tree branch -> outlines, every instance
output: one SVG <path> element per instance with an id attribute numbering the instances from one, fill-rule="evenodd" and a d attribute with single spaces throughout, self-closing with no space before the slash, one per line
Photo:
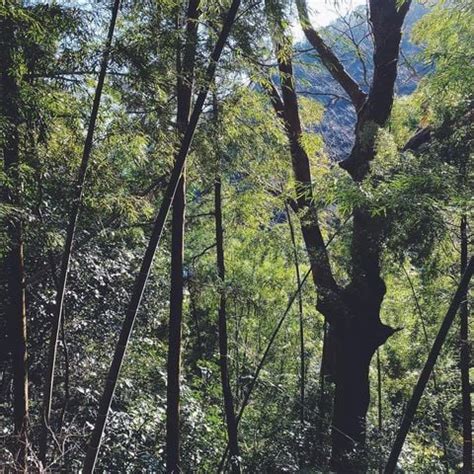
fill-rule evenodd
<path id="1" fill-rule="evenodd" d="M 375 141 L 378 129 L 384 127 L 390 115 L 393 103 L 394 87 L 397 75 L 397 68 L 403 21 L 409 8 L 411 0 L 407 0 L 399 6 L 398 0 L 370 0 L 370 18 L 374 39 L 374 53 L 373 57 L 374 71 L 369 95 L 358 115 L 355 143 L 349 157 L 340 163 L 341 167 L 347 170 L 355 181 L 363 181 L 369 170 L 369 162 L 375 157 Z"/>
<path id="2" fill-rule="evenodd" d="M 331 49 L 326 44 L 319 34 L 311 25 L 307 9 L 306 0 L 297 0 L 296 2 L 300 23 L 304 33 L 310 44 L 316 49 L 320 56 L 322 62 L 332 76 L 341 86 L 350 98 L 357 112 L 361 109 L 365 102 L 367 95 L 361 89 L 359 85 L 346 70 L 338 58 Z"/>

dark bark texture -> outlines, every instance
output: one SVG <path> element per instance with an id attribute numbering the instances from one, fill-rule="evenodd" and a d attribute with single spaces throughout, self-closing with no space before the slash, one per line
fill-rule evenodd
<path id="1" fill-rule="evenodd" d="M 330 347 L 325 347 L 325 355 L 332 364 L 326 364 L 325 370 L 329 370 L 336 383 L 333 418 L 332 467 L 337 472 L 362 472 L 368 467 L 364 458 L 365 420 L 369 402 L 370 389 L 368 376 L 371 359 L 377 349 L 395 331 L 380 321 L 380 309 L 386 290 L 380 269 L 384 226 L 383 218 L 373 217 L 369 209 L 358 207 L 354 209 L 351 254 L 350 283 L 345 287 L 339 286 L 334 279 L 318 222 L 318 214 L 313 204 L 310 166 L 308 157 L 301 143 L 302 133 L 291 61 L 286 54 L 281 54 L 287 40 L 284 34 L 280 34 L 284 39 L 278 43 L 276 52 L 280 74 L 281 95 L 269 80 L 265 87 L 277 114 L 283 121 L 289 142 L 296 187 L 296 201 L 301 223 L 302 232 L 309 258 L 318 295 L 317 307 L 331 326 Z M 370 20 L 374 37 L 374 71 L 370 91 L 366 95 L 345 70 L 341 62 L 316 31 L 310 26 L 305 1 L 296 2 L 304 33 L 319 55 L 323 64 L 348 95 L 356 110 L 355 142 L 349 157 L 339 163 L 357 183 L 362 181 L 370 172 L 370 162 L 375 156 L 375 141 L 379 128 L 385 126 L 391 112 L 397 67 L 402 24 L 409 7 L 409 1 L 400 5 L 396 0 L 370 0 Z"/>
<path id="2" fill-rule="evenodd" d="M 2 279 L 5 285 L 6 295 L 2 311 L 5 315 L 8 345 L 12 364 L 13 382 L 13 413 L 15 434 L 17 441 L 14 453 L 19 472 L 26 472 L 27 467 L 28 429 L 28 381 L 25 288 L 22 225 L 19 209 L 21 204 L 20 149 L 20 126 L 22 121 L 20 115 L 20 96 L 14 61 L 16 26 L 14 20 L 6 15 L 0 19 L 0 99 L 1 115 L 6 119 L 7 129 L 1 147 L 4 170 L 10 181 L 2 190 L 2 201 L 14 209 L 6 219 L 7 248 L 2 256 Z"/>
<path id="3" fill-rule="evenodd" d="M 170 310 L 167 373 L 167 423 L 166 447 L 167 473 L 180 472 L 180 439 L 179 435 L 180 385 L 181 346 L 184 278 L 183 273 L 186 194 L 186 177 L 184 169 L 176 191 L 172 213 L 171 266 Z M 199 10 L 199 0 L 189 0 L 186 16 L 184 48 L 178 47 L 177 52 L 177 125 L 179 137 L 183 136 L 188 124 L 191 105 L 196 47 Z M 178 19 L 178 29 L 182 28 Z"/>
<path id="4" fill-rule="evenodd" d="M 461 380 L 462 404 L 462 424 L 463 446 L 463 472 L 468 473 L 473 472 L 473 461 L 472 428 L 472 409 L 470 391 L 470 378 L 469 374 L 470 362 L 469 321 L 469 316 L 468 293 L 466 288 L 460 308 L 460 358 Z M 461 218 L 461 224 L 460 228 L 461 234 L 461 272 L 464 273 L 466 269 L 468 260 L 468 248 L 467 219 L 464 214 Z"/>

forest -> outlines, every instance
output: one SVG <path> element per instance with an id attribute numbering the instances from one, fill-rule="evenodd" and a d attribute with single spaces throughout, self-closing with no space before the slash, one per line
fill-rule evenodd
<path id="1" fill-rule="evenodd" d="M 0 473 L 367 473 L 473 473 L 472 416 L 474 365 L 470 311 L 470 283 L 474 268 L 472 253 L 474 108 L 474 10 L 472 0 L 83 0 L 0 0 L 0 467 Z"/>

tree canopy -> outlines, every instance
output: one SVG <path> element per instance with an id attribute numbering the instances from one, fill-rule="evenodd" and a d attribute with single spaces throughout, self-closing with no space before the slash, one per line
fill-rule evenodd
<path id="1" fill-rule="evenodd" d="M 0 425 L 0 470 L 8 472 L 378 472 L 472 472 L 472 343 L 469 298 L 472 257 L 473 56 L 474 24 L 470 1 L 441 1 L 423 5 L 400 0 L 372 0 L 351 10 L 341 2 L 337 20 L 321 28 L 314 21 L 313 2 L 301 0 L 162 0 L 102 0 L 88 1 L 7 0 L 0 3 Z"/>

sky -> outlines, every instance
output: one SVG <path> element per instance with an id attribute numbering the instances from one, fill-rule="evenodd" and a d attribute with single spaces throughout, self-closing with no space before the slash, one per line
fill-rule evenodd
<path id="1" fill-rule="evenodd" d="M 341 14 L 345 14 L 360 5 L 364 4 L 366 0 L 339 0 L 336 2 L 333 0 L 307 0 L 308 9 L 313 26 L 323 27 L 329 24 L 337 18 Z M 303 33 L 296 20 L 293 26 L 293 33 L 296 39 L 299 40 L 303 38 Z"/>

